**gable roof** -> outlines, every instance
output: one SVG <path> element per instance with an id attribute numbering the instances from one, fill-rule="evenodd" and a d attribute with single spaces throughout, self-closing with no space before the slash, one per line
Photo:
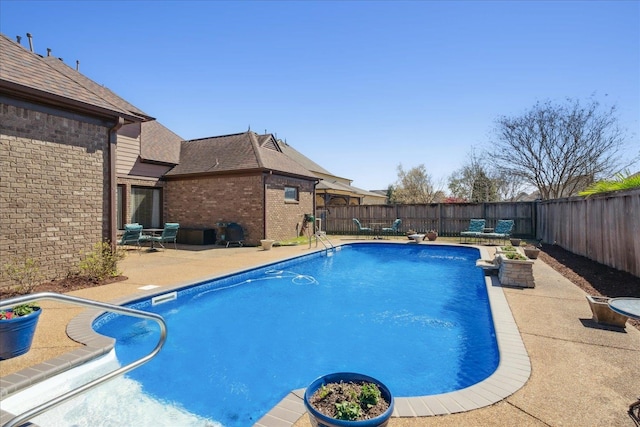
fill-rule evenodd
<path id="1" fill-rule="evenodd" d="M 44 57 L 29 51 L 19 44 L 0 33 L 0 91 L 15 96 L 35 102 L 51 104 L 70 110 L 84 112 L 90 112 L 102 117 L 122 117 L 126 120 L 133 122 L 153 119 L 106 88 L 94 82 L 54 57 Z"/>
<path id="2" fill-rule="evenodd" d="M 334 176 L 333 174 L 301 153 L 296 150 L 291 146 L 285 142 L 279 140 L 279 144 L 282 150 L 282 152 L 301 165 L 307 169 L 311 171 L 330 176 Z"/>
<path id="3" fill-rule="evenodd" d="M 168 164 L 175 165 L 180 163 L 180 154 L 182 138 L 158 122 L 154 120 L 141 123 L 141 133 L 140 156 L 142 162 Z"/>
<path id="4" fill-rule="evenodd" d="M 315 180 L 317 179 L 314 174 L 287 156 L 283 154 L 278 143 L 272 135 L 258 135 L 251 131 L 247 132 L 213 137 L 186 141 L 181 143 L 180 164 L 166 174 L 168 178 L 180 176 L 212 174 L 221 174 L 256 171 L 272 171 L 291 176 Z"/>

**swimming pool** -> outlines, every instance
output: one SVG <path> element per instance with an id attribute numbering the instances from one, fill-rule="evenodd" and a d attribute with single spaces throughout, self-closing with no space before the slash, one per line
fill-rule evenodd
<path id="1" fill-rule="evenodd" d="M 129 375 L 149 395 L 203 417 L 222 421 L 224 425 L 251 425 L 292 389 L 303 387 L 320 374 L 338 370 L 361 371 L 383 379 L 397 396 L 431 395 L 451 392 L 480 382 L 497 369 L 498 354 L 484 276 L 474 265 L 478 255 L 477 249 L 406 245 L 366 244 L 347 246 L 333 257 L 314 255 L 258 269 L 180 291 L 175 300 L 152 307 L 150 300 L 136 302 L 135 307 L 161 313 L 169 322 L 169 341 L 161 354 L 166 360 L 153 361 Z M 125 364 L 138 353 L 145 353 L 145 342 L 155 343 L 153 328 L 135 321 L 117 345 L 118 358 Z M 100 332 L 119 331 L 127 322 L 107 316 L 95 323 Z M 181 326 L 198 331 L 199 339 L 179 340 Z M 429 351 L 445 364 L 436 366 L 428 357 Z M 443 333 L 442 338 L 429 338 L 429 330 Z M 450 345 L 451 337 L 465 337 L 460 344 Z M 180 360 L 176 354 L 197 356 L 189 361 Z M 466 397 L 481 406 L 487 399 Z M 476 310 L 480 317 L 465 323 Z M 223 408 L 222 414 L 210 411 L 212 407 Z M 459 369 L 471 365 L 471 373 Z M 363 272 L 354 271 L 355 266 L 362 267 Z M 458 272 L 457 263 L 465 265 Z M 240 402 L 248 408 L 234 406 Z M 449 408 L 450 413 L 461 409 Z M 412 415 L 421 415 L 418 409 Z"/>

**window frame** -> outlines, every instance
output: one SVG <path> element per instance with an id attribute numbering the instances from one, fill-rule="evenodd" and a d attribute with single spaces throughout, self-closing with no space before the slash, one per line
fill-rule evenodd
<path id="1" fill-rule="evenodd" d="M 299 187 L 295 186 L 284 185 L 284 199 L 285 203 L 298 203 L 299 201 L 299 193 L 300 195 Z M 294 198 L 288 197 L 288 192 L 290 193 L 291 191 L 295 192 L 295 194 Z"/>

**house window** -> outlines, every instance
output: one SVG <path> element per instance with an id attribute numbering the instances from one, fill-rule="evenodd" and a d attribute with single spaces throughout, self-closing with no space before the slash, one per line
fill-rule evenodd
<path id="1" fill-rule="evenodd" d="M 144 187 L 132 187 L 131 192 L 131 205 L 132 213 L 131 218 L 132 222 L 141 224 L 145 228 L 161 228 L 162 213 L 161 208 L 161 189 Z"/>
<path id="2" fill-rule="evenodd" d="M 291 187 L 285 186 L 284 189 L 284 195 L 285 201 L 290 202 L 295 202 L 299 201 L 299 195 L 298 188 L 296 187 Z"/>
<path id="3" fill-rule="evenodd" d="M 116 192 L 116 213 L 117 229 L 121 230 L 124 228 L 125 218 L 125 200 L 124 202 L 125 186 L 123 185 L 118 185 Z"/>

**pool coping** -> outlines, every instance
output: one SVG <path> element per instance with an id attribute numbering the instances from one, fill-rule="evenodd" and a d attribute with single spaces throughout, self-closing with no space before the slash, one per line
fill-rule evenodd
<path id="1" fill-rule="evenodd" d="M 485 380 L 460 390 L 441 394 L 415 397 L 396 397 L 393 417 L 423 417 L 464 412 L 491 405 L 504 399 L 524 386 L 531 374 L 531 363 L 510 308 L 498 279 L 494 276 L 485 276 L 485 282 L 494 323 L 498 348 L 500 355 L 500 362 L 495 372 Z M 85 345 L 85 346 L 29 368 L 0 378 L 0 400 L 23 389 L 108 353 L 114 348 L 115 339 L 95 333 L 91 325 L 105 311 L 98 309 L 88 309 L 72 319 L 67 326 L 67 335 L 73 340 Z M 297 389 L 292 391 L 258 421 L 254 425 L 260 427 L 287 427 L 293 425 L 306 411 L 303 401 L 304 389 Z M 221 275 L 217 275 L 195 282 L 191 281 L 162 287 L 161 292 L 157 289 L 150 289 L 111 301 L 112 304 L 121 305 L 169 292 L 213 279 L 217 279 L 253 269 L 257 269 L 298 258 L 298 255 Z M 480 259 L 489 259 L 488 250 L 481 246 L 464 245 L 464 247 L 474 247 L 480 251 Z M 0 410 L 0 424 L 4 424 L 16 415 Z M 460 246 L 455 244 L 430 242 L 431 245 Z M 346 244 L 350 245 L 369 242 L 351 242 Z M 313 252 L 323 252 L 324 248 Z"/>

